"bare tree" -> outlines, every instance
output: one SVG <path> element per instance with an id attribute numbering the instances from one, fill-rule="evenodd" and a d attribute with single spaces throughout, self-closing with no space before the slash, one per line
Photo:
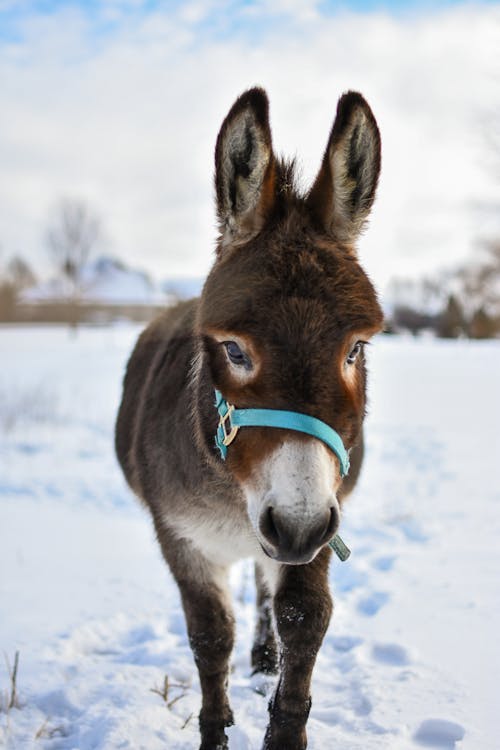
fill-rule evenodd
<path id="1" fill-rule="evenodd" d="M 17 291 L 21 290 L 34 285 L 37 281 L 36 275 L 27 261 L 18 254 L 10 259 L 7 265 L 7 276 Z"/>
<path id="2" fill-rule="evenodd" d="M 82 271 L 91 254 L 101 237 L 101 223 L 99 217 L 91 210 L 86 202 L 80 199 L 70 199 L 66 198 L 60 201 L 46 235 L 46 241 L 49 252 L 57 269 L 69 283 L 70 322 L 76 326 L 78 319 L 78 312 L 82 288 Z"/>

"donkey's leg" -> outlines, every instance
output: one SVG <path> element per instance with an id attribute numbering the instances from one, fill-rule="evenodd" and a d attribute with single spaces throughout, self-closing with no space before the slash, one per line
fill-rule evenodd
<path id="1" fill-rule="evenodd" d="M 199 717 L 201 740 L 200 750 L 225 750 L 228 742 L 224 728 L 233 724 L 233 717 L 227 696 L 228 666 L 234 640 L 234 622 L 227 583 L 227 569 L 213 564 L 185 540 L 173 539 L 163 531 L 160 541 L 164 555 L 180 589 L 190 643 L 198 670 L 202 695 L 202 706 Z"/>
<path id="2" fill-rule="evenodd" d="M 310 682 L 317 654 L 328 626 L 332 611 L 332 602 L 328 585 L 328 565 L 331 554 L 329 550 L 323 548 L 312 563 L 301 566 L 283 566 L 279 583 L 274 600 L 274 608 L 281 647 L 280 676 L 276 691 L 269 705 L 270 719 L 263 746 L 264 750 L 304 750 L 307 745 L 306 724 L 311 705 L 310 692 Z"/>
<path id="3" fill-rule="evenodd" d="M 251 654 L 252 673 L 276 674 L 277 669 L 277 650 L 272 619 L 272 597 L 263 577 L 262 571 L 256 562 L 255 569 L 257 616 L 255 636 Z"/>
<path id="4" fill-rule="evenodd" d="M 228 746 L 224 728 L 233 724 L 233 717 L 228 700 L 227 689 L 229 660 L 233 646 L 234 620 L 222 589 L 214 582 L 202 587 L 198 583 L 182 581 L 179 585 L 185 612 L 190 643 L 198 670 L 202 694 L 202 706 L 199 717 L 201 740 L 200 750 L 222 750 Z"/>

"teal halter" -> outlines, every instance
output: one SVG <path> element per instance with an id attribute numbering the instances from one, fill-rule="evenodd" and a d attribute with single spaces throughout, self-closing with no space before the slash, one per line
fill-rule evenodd
<path id="1" fill-rule="evenodd" d="M 338 433 L 319 419 L 296 412 L 268 409 L 237 409 L 226 401 L 218 390 L 215 390 L 215 405 L 219 414 L 219 422 L 215 438 L 215 443 L 224 461 L 227 455 L 227 448 L 233 441 L 239 429 L 243 427 L 265 426 L 292 430 L 308 434 L 320 440 L 329 447 L 339 459 L 341 477 L 346 476 L 349 470 L 349 456 Z M 342 561 L 347 560 L 351 554 L 349 549 L 337 533 L 328 544 Z"/>
<path id="2" fill-rule="evenodd" d="M 227 447 L 232 443 L 240 427 L 257 427 L 261 426 L 288 429 L 308 434 L 320 440 L 332 450 L 339 460 L 341 477 L 345 477 L 349 470 L 349 457 L 339 433 L 325 423 L 318 419 L 301 413 L 271 409 L 238 409 L 231 405 L 225 400 L 220 392 L 215 390 L 215 405 L 220 416 L 215 441 L 223 460 L 225 460 L 227 453 Z"/>

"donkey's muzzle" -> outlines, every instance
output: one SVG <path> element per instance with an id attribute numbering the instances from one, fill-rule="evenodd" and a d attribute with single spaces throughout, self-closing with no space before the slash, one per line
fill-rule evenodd
<path id="1" fill-rule="evenodd" d="M 328 543 L 337 531 L 340 518 L 336 503 L 323 513 L 318 515 L 311 519 L 305 520 L 299 516 L 291 516 L 286 512 L 269 505 L 262 511 L 259 521 L 259 530 L 266 543 L 262 545 L 265 552 L 272 558 L 280 562 L 288 564 L 304 564 L 310 562 L 315 556 L 321 547 Z"/>

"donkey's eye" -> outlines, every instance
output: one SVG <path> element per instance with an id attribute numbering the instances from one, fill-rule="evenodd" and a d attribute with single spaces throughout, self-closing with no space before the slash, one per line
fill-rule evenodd
<path id="1" fill-rule="evenodd" d="M 362 341 L 358 341 L 353 348 L 349 354 L 346 360 L 347 364 L 353 364 L 358 356 L 363 350 L 364 342 Z"/>
<path id="2" fill-rule="evenodd" d="M 232 341 L 226 341 L 228 342 L 223 342 L 226 349 L 227 355 L 230 361 L 234 364 L 239 366 L 243 366 L 247 369 L 252 369 L 252 364 L 250 358 L 242 351 L 236 342 Z"/>

